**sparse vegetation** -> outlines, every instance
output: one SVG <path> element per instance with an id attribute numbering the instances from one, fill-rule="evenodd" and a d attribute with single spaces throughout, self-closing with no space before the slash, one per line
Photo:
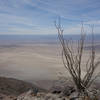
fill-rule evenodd
<path id="1" fill-rule="evenodd" d="M 81 30 L 81 34 L 80 39 L 77 44 L 77 48 L 75 52 L 75 50 L 73 50 L 73 47 L 72 40 L 66 40 L 64 37 L 63 33 L 63 29 L 60 22 L 60 18 L 57 25 L 56 21 L 55 24 L 55 25 L 58 32 L 58 36 L 62 47 L 62 58 L 64 66 L 68 71 L 69 72 L 76 87 L 78 94 L 77 96 L 78 98 L 83 97 L 83 100 L 91 100 L 90 98 L 90 94 L 91 92 L 94 96 L 94 90 L 90 91 L 89 90 L 90 87 L 96 78 L 98 77 L 99 73 L 97 73 L 97 76 L 96 74 L 94 78 L 94 73 L 96 69 L 100 63 L 100 61 L 98 60 L 96 60 L 95 52 L 94 43 L 94 37 L 93 26 L 92 29 L 92 33 L 91 48 L 91 53 L 89 58 L 86 63 L 85 70 L 86 68 L 86 72 L 84 76 L 82 76 L 82 59 L 84 52 L 83 53 L 84 49 L 84 46 L 86 34 L 85 35 L 83 24 L 82 25 Z M 96 100 L 98 99 L 93 99 Z"/>

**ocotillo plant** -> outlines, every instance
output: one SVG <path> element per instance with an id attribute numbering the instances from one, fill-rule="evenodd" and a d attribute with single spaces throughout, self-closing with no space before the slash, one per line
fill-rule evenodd
<path id="1" fill-rule="evenodd" d="M 82 59 L 84 52 L 83 53 L 84 49 L 84 46 L 86 34 L 85 34 L 83 25 L 82 23 L 81 32 L 80 40 L 78 40 L 76 53 L 74 52 L 73 51 L 73 45 L 71 43 L 72 40 L 67 41 L 64 37 L 63 33 L 64 31 L 62 27 L 61 26 L 60 19 L 58 22 L 58 25 L 55 21 L 55 25 L 58 33 L 58 37 L 60 41 L 62 48 L 62 58 L 64 66 L 68 71 L 70 74 L 72 78 L 77 90 L 79 94 L 80 95 L 84 93 L 84 94 L 88 95 L 88 91 L 89 93 L 88 89 L 91 85 L 95 79 L 98 75 L 98 73 L 95 77 L 93 76 L 96 69 L 100 63 L 100 61 L 96 60 L 95 62 L 95 54 L 94 41 L 94 37 L 93 26 L 92 29 L 92 33 L 91 37 L 92 35 L 91 46 L 91 53 L 89 58 L 86 62 L 86 66 L 83 66 L 86 68 L 86 72 L 84 76 L 82 78 Z"/>

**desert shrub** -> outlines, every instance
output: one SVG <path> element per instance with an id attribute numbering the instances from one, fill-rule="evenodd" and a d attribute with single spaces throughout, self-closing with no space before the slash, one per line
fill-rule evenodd
<path id="1" fill-rule="evenodd" d="M 99 60 L 95 60 L 96 58 L 95 52 L 94 41 L 94 37 L 93 26 L 92 28 L 91 37 L 92 35 L 91 44 L 91 51 L 90 56 L 86 63 L 87 64 L 83 67 L 85 67 L 86 71 L 85 75 L 82 78 L 82 58 L 84 53 L 83 50 L 84 52 L 84 47 L 86 35 L 84 31 L 83 23 L 82 25 L 81 30 L 80 41 L 79 39 L 77 45 L 77 49 L 76 51 L 72 50 L 74 49 L 72 42 L 73 44 L 73 40 L 67 40 L 64 38 L 63 31 L 64 31 L 62 27 L 61 26 L 60 20 L 59 18 L 58 25 L 55 21 L 55 25 L 58 32 L 58 37 L 60 41 L 62 48 L 62 58 L 64 66 L 68 71 L 76 87 L 78 93 L 78 97 L 82 96 L 87 97 L 89 97 L 90 92 L 94 92 L 93 91 L 89 91 L 89 88 L 97 77 L 98 77 L 99 73 L 97 73 L 97 76 L 96 74 L 94 78 L 94 73 L 96 69 L 100 63 L 100 61 Z M 83 100 L 90 100 L 89 98 L 85 99 Z"/>

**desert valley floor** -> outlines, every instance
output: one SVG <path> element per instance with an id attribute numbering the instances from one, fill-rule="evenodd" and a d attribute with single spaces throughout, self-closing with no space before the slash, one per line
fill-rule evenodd
<path id="1" fill-rule="evenodd" d="M 61 47 L 59 43 L 33 43 L 29 42 L 25 43 L 10 43 L 5 42 L 0 44 L 0 76 L 3 76 L 10 77 L 18 79 L 23 80 L 34 83 L 38 84 L 40 86 L 48 88 L 53 84 L 53 80 L 54 80 L 58 79 L 59 73 L 60 72 L 64 74 L 66 76 L 68 76 L 68 72 L 67 71 L 64 67 L 62 62 L 61 51 Z M 83 58 L 83 68 L 85 63 L 84 63 L 87 59 L 90 52 L 87 50 L 86 51 Z M 98 58 L 100 55 L 100 53 L 98 49 L 97 52 L 96 51 Z M 83 75 L 85 72 L 85 70 L 83 70 Z M 47 84 L 44 84 L 45 83 Z"/>

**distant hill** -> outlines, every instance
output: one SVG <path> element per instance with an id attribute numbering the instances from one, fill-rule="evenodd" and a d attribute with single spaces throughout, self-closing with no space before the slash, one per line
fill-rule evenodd
<path id="1" fill-rule="evenodd" d="M 5 95 L 10 95 L 17 96 L 31 89 L 34 91 L 38 90 L 39 91 L 45 91 L 45 90 L 38 87 L 37 86 L 30 83 L 25 82 L 20 80 L 18 80 L 11 78 L 0 77 L 0 93 L 1 93 Z"/>

